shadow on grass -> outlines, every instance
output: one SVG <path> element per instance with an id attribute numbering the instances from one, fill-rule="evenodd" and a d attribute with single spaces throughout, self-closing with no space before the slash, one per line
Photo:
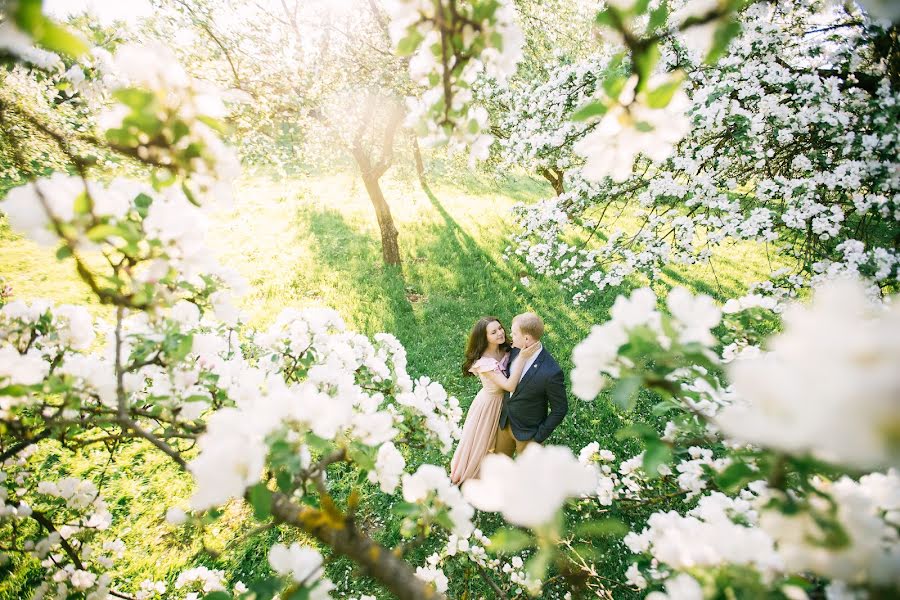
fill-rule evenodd
<path id="1" fill-rule="evenodd" d="M 315 265 L 311 284 L 331 288 L 332 297 L 324 299 L 340 311 L 356 328 L 369 335 L 383 331 L 392 332 L 406 328 L 416 319 L 406 293 L 402 272 L 398 268 L 383 266 L 379 242 L 369 235 L 353 228 L 341 213 L 331 209 L 303 208 L 297 215 L 301 228 L 308 230 L 314 241 Z M 302 273 L 295 278 L 294 285 L 306 285 L 311 274 Z"/>
<path id="2" fill-rule="evenodd" d="M 456 299 L 459 304 L 455 313 L 460 316 L 467 315 L 471 318 L 462 322 L 463 336 L 459 341 L 460 347 L 464 342 L 464 337 L 472 323 L 482 314 L 496 314 L 508 329 L 513 315 L 531 310 L 540 315 L 548 325 L 548 339 L 558 360 L 567 362 L 570 346 L 585 336 L 590 323 L 586 315 L 575 312 L 560 290 L 543 288 L 535 289 L 521 285 L 520 278 L 524 273 L 515 272 L 510 262 L 504 261 L 497 251 L 505 242 L 505 236 L 499 233 L 494 253 L 483 247 L 457 221 L 428 187 L 423 188 L 431 204 L 443 220 L 443 225 L 431 226 L 430 236 L 435 240 L 427 250 L 434 262 L 452 270 L 455 275 L 454 291 L 459 295 Z"/>

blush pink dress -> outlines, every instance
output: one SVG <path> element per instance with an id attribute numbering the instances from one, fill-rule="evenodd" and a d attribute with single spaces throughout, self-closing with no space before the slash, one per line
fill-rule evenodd
<path id="1" fill-rule="evenodd" d="M 491 382 L 485 374 L 495 370 L 502 374 L 509 360 L 508 352 L 500 361 L 486 357 L 479 358 L 470 368 L 470 372 L 478 375 L 482 383 L 482 388 L 475 397 L 468 411 L 459 443 L 451 461 L 451 482 L 459 485 L 466 480 L 477 477 L 481 462 L 485 455 L 494 448 L 504 393 L 503 389 Z"/>

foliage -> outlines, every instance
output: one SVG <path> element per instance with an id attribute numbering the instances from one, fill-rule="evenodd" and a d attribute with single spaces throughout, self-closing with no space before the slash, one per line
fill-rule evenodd
<path id="1" fill-rule="evenodd" d="M 676 287 L 667 292 L 664 311 L 648 287 L 614 298 L 608 319 L 572 350 L 572 393 L 589 402 L 611 380 L 610 398 L 633 422 L 613 424 L 619 451 L 638 452 L 615 467 L 616 454 L 594 441 L 581 448 L 532 445 L 514 460 L 492 455 L 483 464 L 484 478 L 453 487 L 443 467 L 409 459 L 418 447 L 442 463 L 459 434 L 460 405 L 430 377 L 409 375 L 407 351 L 393 334 L 358 335 L 330 308 L 284 309 L 267 329 L 248 327 L 232 300 L 246 285 L 236 273 L 211 260 L 203 212 L 227 200 L 238 162 L 222 140 L 225 107 L 217 90 L 188 76 L 169 50 L 119 46 L 98 92 L 108 112 L 88 115 L 89 132 L 79 136 L 15 103 L 3 104 L 3 111 L 40 133 L 70 173 L 43 174 L 11 135 L 4 143 L 23 183 L 8 191 L 2 205 L 12 227 L 71 262 L 96 299 L 114 309 L 113 324 L 97 323 L 83 307 L 0 299 L 0 446 L 4 551 L 41 561 L 33 571 L 35 594 L 103 599 L 123 586 L 144 599 L 167 593 L 163 581 L 115 579 L 114 565 L 125 549 L 122 540 L 102 540 L 114 517 L 99 485 L 56 468 L 50 440 L 78 455 L 101 446 L 111 461 L 135 442 L 191 475 L 188 507 L 169 507 L 165 518 L 195 539 L 238 503 L 260 525 L 246 534 L 257 538 L 271 568 L 243 582 L 200 563 L 178 575 L 174 593 L 209 597 L 326 597 L 334 588 L 319 549 L 265 537 L 275 525 L 310 537 L 402 598 L 440 597 L 475 571 L 498 597 L 506 594 L 494 579 L 505 573 L 517 594 L 561 590 L 609 595 L 610 580 L 598 572 L 618 536 L 639 559 L 624 571 L 625 586 L 661 598 L 835 595 L 890 595 L 898 590 L 897 476 L 898 310 L 868 297 L 860 282 L 844 281 L 820 285 L 810 306 L 795 304 L 762 322 L 756 311 L 776 306 L 760 295 L 728 300 L 721 309 L 711 297 Z M 672 33 L 708 30 L 702 58 L 714 64 L 736 32 L 735 5 L 720 2 L 698 14 L 669 13 L 668 3 L 613 2 L 597 15 L 626 48 L 593 90 L 606 98 L 577 115 L 602 117 L 573 150 L 587 156 L 583 174 L 629 180 L 635 155 L 661 164 L 681 138 L 686 107 L 681 74 L 652 77 L 661 43 Z M 401 53 L 414 50 L 432 88 L 423 105 L 443 138 L 457 136 L 483 156 L 485 119 L 470 118 L 469 90 L 480 70 L 509 75 L 517 60 L 515 14 L 507 3 L 397 2 L 389 10 Z M 59 59 L 27 69 L 33 42 L 78 54 L 71 44 L 58 47 L 38 2 L 12 3 L 0 42 L 25 81 L 46 81 Z M 128 161 L 135 177 L 106 179 L 87 148 Z M 382 543 L 361 521 L 383 508 L 399 536 Z M 456 239 L 466 234 L 424 189 Z M 697 77 L 733 65 L 727 57 Z M 742 17 L 751 19 L 765 9 L 753 6 Z M 479 259 L 477 248 L 465 242 L 462 249 Z M 731 330 L 718 329 L 726 311 Z M 488 537 L 476 522 L 492 525 Z"/>

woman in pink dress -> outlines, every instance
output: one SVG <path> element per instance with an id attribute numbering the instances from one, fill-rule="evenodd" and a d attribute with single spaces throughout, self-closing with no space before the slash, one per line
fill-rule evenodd
<path id="1" fill-rule="evenodd" d="M 464 376 L 478 375 L 482 383 L 482 387 L 471 404 L 464 424 L 461 438 L 451 462 L 451 483 L 460 484 L 468 479 L 477 477 L 481 462 L 485 455 L 494 449 L 504 391 L 513 392 L 520 379 L 523 367 L 529 357 L 535 353 L 540 345 L 535 343 L 530 349 L 522 350 L 513 365 L 508 379 L 504 374 L 509 360 L 509 346 L 503 326 L 496 317 L 488 316 L 478 320 L 472 328 L 466 347 L 465 358 L 462 368 Z"/>

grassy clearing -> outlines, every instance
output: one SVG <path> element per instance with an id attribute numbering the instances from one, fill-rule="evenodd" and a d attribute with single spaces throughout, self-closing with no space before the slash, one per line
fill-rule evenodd
<path id="1" fill-rule="evenodd" d="M 517 201 L 532 202 L 552 193 L 546 183 L 526 178 L 510 178 L 498 183 L 471 176 L 435 182 L 429 195 L 411 180 L 389 179 L 384 188 L 398 225 L 404 273 L 381 266 L 380 241 L 374 215 L 364 190 L 352 173 L 271 182 L 260 178 L 244 182 L 233 210 L 215 216 L 210 234 L 221 260 L 245 275 L 252 288 L 241 304 L 251 325 L 264 328 L 286 306 L 328 305 L 338 310 L 351 328 L 370 335 L 384 330 L 397 336 L 408 351 L 410 375 L 437 379 L 467 407 L 479 384 L 458 371 L 469 326 L 484 313 L 498 315 L 507 326 L 513 315 L 532 309 L 547 321 L 546 346 L 565 369 L 570 368 L 571 349 L 588 334 L 591 324 L 604 321 L 618 291 L 609 289 L 576 309 L 554 282 L 535 277 L 527 288 L 520 283 L 520 267 L 501 258 L 511 229 L 508 209 Z M 294 540 L 295 533 L 273 529 L 248 539 L 243 537 L 252 525 L 248 515 L 233 506 L 201 536 L 209 548 L 226 551 L 216 557 L 185 532 L 164 523 L 165 508 L 184 503 L 190 492 L 189 480 L 140 443 L 131 444 L 107 470 L 105 494 L 115 518 L 109 538 L 121 537 L 129 546 L 117 573 L 137 584 L 146 577 L 173 581 L 183 566 L 200 563 L 226 570 L 231 580 L 250 580 L 267 572 L 265 551 L 275 540 Z M 70 262 L 58 263 L 51 251 L 17 237 L 0 222 L 0 272 L 21 299 L 44 297 L 59 302 L 92 303 L 88 289 L 77 280 Z M 764 251 L 748 244 L 724 250 L 715 260 L 715 274 L 708 265 L 667 268 L 653 287 L 660 292 L 680 284 L 722 299 L 742 293 L 748 282 L 761 278 L 768 267 Z M 652 399 L 644 397 L 635 412 L 623 415 L 604 396 L 589 404 L 570 398 L 570 414 L 549 441 L 579 449 L 595 439 L 624 459 L 640 450 L 635 442 L 614 441 L 615 430 L 635 420 L 654 420 L 647 411 Z M 399 521 L 385 517 L 395 499 L 366 488 L 371 509 L 359 518 L 386 545 L 399 542 Z M 47 443 L 36 458 L 48 471 L 66 468 L 72 473 L 99 477 L 105 467 L 100 456 L 58 459 L 61 450 Z M 334 560 L 328 574 L 346 593 L 380 593 L 346 561 Z M 8 577 L 0 577 L 0 600 L 14 600 L 24 595 L 35 572 L 15 562 Z M 452 597 L 492 595 L 474 572 L 449 572 Z M 599 545 L 605 575 L 619 581 L 628 563 L 627 553 L 618 542 Z M 339 497 L 349 492 L 354 477 L 339 467 L 328 472 Z M 432 451 L 406 456 L 412 470 L 425 461 L 441 464 L 449 460 Z M 488 533 L 500 523 L 494 515 L 480 515 L 478 524 Z M 435 548 L 427 544 L 411 556 L 420 561 Z M 95 315 L 108 315 L 107 308 L 92 304 Z M 642 517 L 633 511 L 623 517 L 630 520 Z M 617 590 L 616 597 L 631 597 Z"/>

